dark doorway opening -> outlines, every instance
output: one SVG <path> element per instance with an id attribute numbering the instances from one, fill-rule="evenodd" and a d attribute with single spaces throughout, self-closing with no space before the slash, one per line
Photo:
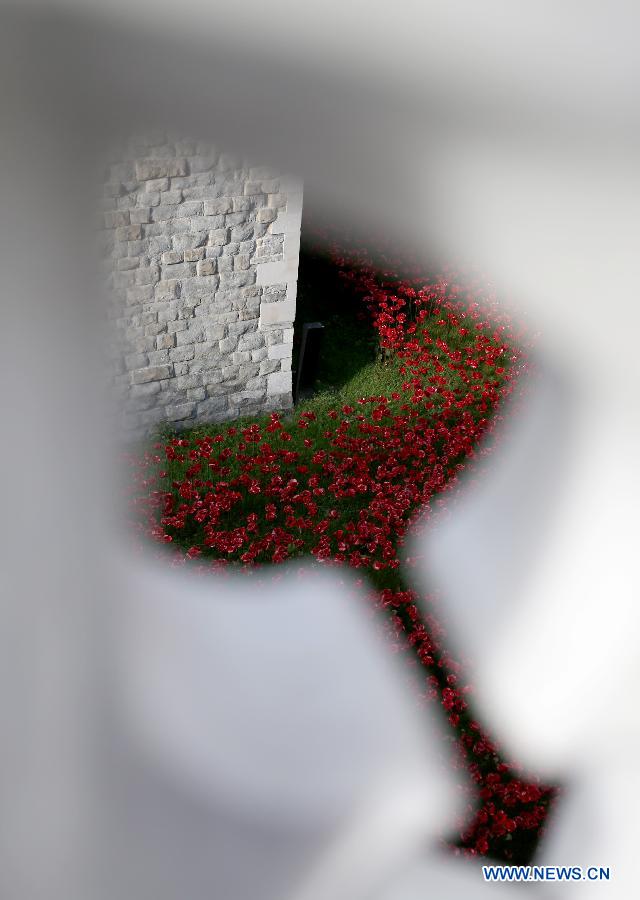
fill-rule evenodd
<path id="1" fill-rule="evenodd" d="M 337 391 L 367 364 L 375 360 L 378 343 L 370 315 L 366 314 L 362 301 L 342 278 L 328 248 L 305 236 L 303 220 L 303 231 L 299 262 L 298 285 L 293 350 L 293 379 L 294 389 L 300 378 L 300 390 L 296 392 L 295 402 L 306 399 L 321 391 Z M 304 328 L 313 323 L 321 324 L 321 338 L 316 329 Z M 311 340 L 319 338 L 317 346 L 309 343 L 311 331 L 317 331 Z"/>

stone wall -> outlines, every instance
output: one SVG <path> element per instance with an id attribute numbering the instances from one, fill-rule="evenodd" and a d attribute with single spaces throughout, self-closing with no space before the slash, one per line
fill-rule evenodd
<path id="1" fill-rule="evenodd" d="M 111 158 L 105 190 L 105 232 L 109 282 L 113 299 L 112 317 L 117 329 L 115 379 L 123 412 L 122 425 L 127 436 L 140 436 L 163 422 L 184 425 L 217 421 L 292 406 L 291 362 L 302 205 L 301 183 L 194 141 L 154 137 L 128 141 Z"/>

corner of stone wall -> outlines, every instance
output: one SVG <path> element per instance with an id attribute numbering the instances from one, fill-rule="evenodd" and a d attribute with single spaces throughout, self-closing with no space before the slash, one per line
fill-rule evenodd
<path id="1" fill-rule="evenodd" d="M 292 371 L 293 325 L 295 317 L 303 196 L 302 180 L 292 177 L 281 177 L 279 181 L 279 196 L 286 198 L 286 205 L 279 209 L 277 216 L 269 226 L 269 234 L 283 238 L 283 248 L 282 259 L 257 265 L 257 284 L 263 287 L 258 328 L 264 334 L 269 359 L 280 361 L 280 370 L 267 375 L 267 409 L 289 408 L 292 404 Z"/>

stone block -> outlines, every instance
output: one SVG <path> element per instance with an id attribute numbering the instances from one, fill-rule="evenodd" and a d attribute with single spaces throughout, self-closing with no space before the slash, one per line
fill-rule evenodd
<path id="1" fill-rule="evenodd" d="M 226 326 L 223 324 L 216 324 L 212 325 L 208 325 L 206 329 L 207 337 L 209 341 L 219 342 L 225 338 L 226 330 Z"/>
<path id="2" fill-rule="evenodd" d="M 221 370 L 219 371 L 212 371 L 207 374 L 207 382 L 205 386 L 208 397 L 218 397 L 226 394 L 227 389 L 225 384 L 223 382 L 223 375 Z"/>
<path id="3" fill-rule="evenodd" d="M 125 271 L 134 269 L 138 268 L 140 264 L 140 260 L 135 257 L 124 257 L 117 260 L 117 268 L 121 271 Z"/>
<path id="4" fill-rule="evenodd" d="M 297 279 L 298 267 L 298 257 L 292 258 L 287 258 L 285 254 L 285 259 L 269 262 L 264 262 L 258 266 L 258 283 L 264 285 L 280 285 L 284 284 L 288 285 Z"/>
<path id="5" fill-rule="evenodd" d="M 194 273 L 193 277 L 185 278 L 182 283 L 181 290 L 181 298 L 191 301 L 193 306 L 196 306 L 198 301 L 204 300 L 209 300 L 216 291 L 218 284 L 218 278 L 214 275 L 208 275 L 206 276 L 197 274 L 197 267 L 202 263 L 192 264 L 194 268 Z M 208 259 L 202 262 L 209 262 Z"/>
<path id="6" fill-rule="evenodd" d="M 256 279 L 256 273 L 252 270 L 246 270 L 248 271 L 230 272 L 222 272 L 220 276 L 220 283 L 222 287 L 241 287 L 254 284 Z"/>
<path id="7" fill-rule="evenodd" d="M 276 220 L 277 214 L 277 210 L 272 208 L 266 207 L 257 211 L 256 217 L 256 221 L 261 224 L 268 224 Z"/>
<path id="8" fill-rule="evenodd" d="M 228 324 L 228 331 L 230 335 L 238 336 L 246 334 L 255 330 L 255 322 L 245 321 L 233 321 Z"/>
<path id="9" fill-rule="evenodd" d="M 177 391 L 181 391 L 202 386 L 202 381 L 201 376 L 190 371 L 190 373 L 175 379 L 172 383 L 172 389 L 174 386 Z"/>
<path id="10" fill-rule="evenodd" d="M 157 322 L 158 317 L 157 312 L 151 311 L 147 311 L 138 316 L 136 316 L 134 320 L 137 325 L 145 326 Z"/>
<path id="11" fill-rule="evenodd" d="M 129 210 L 115 210 L 117 211 L 105 212 L 104 217 L 105 227 L 110 229 L 113 228 L 120 228 L 128 225 L 130 221 L 130 214 Z"/>
<path id="12" fill-rule="evenodd" d="M 203 207 L 202 201 L 192 200 L 187 201 L 183 201 L 180 210 L 180 216 L 187 218 L 193 218 L 202 215 Z"/>
<path id="13" fill-rule="evenodd" d="M 161 349 L 170 349 L 175 346 L 176 338 L 174 334 L 162 333 L 156 337 L 156 348 L 160 350 Z"/>
<path id="14" fill-rule="evenodd" d="M 284 234 L 272 234 L 257 240 L 256 245 L 256 254 L 260 256 L 274 256 L 282 253 L 284 241 Z"/>
<path id="15" fill-rule="evenodd" d="M 129 393 L 133 398 L 156 396 L 159 392 L 160 394 L 161 386 L 159 382 L 152 382 L 145 384 L 134 384 L 129 389 Z"/>
<path id="16" fill-rule="evenodd" d="M 189 230 L 173 235 L 173 247 L 177 250 L 184 250 L 203 247 L 207 243 L 208 235 L 208 230 L 204 229 L 195 230 L 189 229 Z"/>
<path id="17" fill-rule="evenodd" d="M 149 336 L 156 336 L 160 334 L 164 331 L 166 327 L 164 323 L 153 322 L 146 325 L 145 330 L 145 334 Z"/>
<path id="18" fill-rule="evenodd" d="M 226 223 L 226 215 L 216 215 L 206 216 L 206 215 L 202 217 L 202 222 L 207 226 L 209 230 L 212 230 L 225 227 Z"/>
<path id="19" fill-rule="evenodd" d="M 179 204 L 182 202 L 182 190 L 168 190 L 170 191 L 163 192 L 161 196 L 161 206 L 167 205 L 171 206 Z"/>
<path id="20" fill-rule="evenodd" d="M 267 352 L 269 359 L 275 360 L 279 360 L 284 358 L 291 357 L 292 351 L 292 345 L 288 343 L 287 344 L 281 343 L 272 345 L 267 348 Z"/>
<path id="21" fill-rule="evenodd" d="M 227 228 L 222 228 L 218 229 L 210 230 L 208 240 L 210 245 L 215 246 L 221 246 L 227 244 L 229 240 L 229 232 Z"/>
<path id="22" fill-rule="evenodd" d="M 280 367 L 280 360 L 276 359 L 266 359 L 261 362 L 259 372 L 260 375 L 267 375 L 271 373 L 276 372 Z"/>
<path id="23" fill-rule="evenodd" d="M 153 366 L 161 366 L 169 363 L 169 359 L 168 350 L 154 350 L 148 352 L 149 364 Z M 155 342 L 155 338 L 151 339 Z"/>
<path id="24" fill-rule="evenodd" d="M 137 280 L 137 273 L 132 271 L 121 272 L 115 271 L 113 278 L 113 287 L 118 291 L 125 291 L 136 284 Z"/>
<path id="25" fill-rule="evenodd" d="M 145 159 L 136 161 L 136 176 L 141 181 L 145 181 L 177 176 L 182 176 L 187 174 L 188 169 L 186 159 L 175 158 L 168 158 L 164 159 Z"/>
<path id="26" fill-rule="evenodd" d="M 162 253 L 171 249 L 171 239 L 167 236 L 156 236 L 149 238 L 147 244 L 149 257 L 159 257 Z"/>
<path id="27" fill-rule="evenodd" d="M 155 296 L 159 299 L 171 299 L 177 297 L 179 283 L 177 279 L 164 279 L 157 282 L 155 286 Z"/>
<path id="28" fill-rule="evenodd" d="M 280 394 L 285 394 L 290 392 L 292 388 L 292 376 L 291 372 L 275 372 L 267 376 L 267 392 L 269 395 Z"/>
<path id="29" fill-rule="evenodd" d="M 182 251 L 176 250 L 171 250 L 166 252 L 162 256 L 162 260 L 163 264 L 167 265 L 171 265 L 179 263 L 183 261 L 184 256 Z"/>
<path id="30" fill-rule="evenodd" d="M 152 336 L 142 336 L 131 340 L 130 343 L 132 349 L 139 353 L 147 353 L 152 352 L 155 348 L 155 338 Z"/>
<path id="31" fill-rule="evenodd" d="M 250 167 L 249 172 L 250 179 L 256 181 L 262 181 L 273 177 L 273 173 L 271 169 L 265 166 L 261 165 L 259 166 L 254 166 Z"/>
<path id="32" fill-rule="evenodd" d="M 261 389 L 245 390 L 240 393 L 231 395 L 229 399 L 230 404 L 238 408 L 247 412 L 249 408 L 255 408 L 260 401 L 265 397 L 265 390 L 263 386 Z"/>
<path id="33" fill-rule="evenodd" d="M 229 226 L 235 226 L 246 225 L 248 218 L 248 212 L 235 212 L 225 216 L 225 224 Z"/>
<path id="34" fill-rule="evenodd" d="M 239 319 L 242 321 L 254 321 L 257 327 L 259 311 L 259 298 L 244 300 L 245 307 L 239 311 Z"/>
<path id="35" fill-rule="evenodd" d="M 219 347 L 220 351 L 224 354 L 228 354 L 232 352 L 236 349 L 238 341 L 237 337 L 229 337 L 221 339 L 219 343 Z"/>
<path id="36" fill-rule="evenodd" d="M 275 345 L 279 345 L 283 343 L 283 333 L 282 329 L 276 328 L 270 328 L 265 334 L 265 344 L 269 347 Z"/>
<path id="37" fill-rule="evenodd" d="M 169 304 L 164 308 L 158 310 L 157 317 L 158 322 L 167 323 L 174 322 L 178 317 L 178 308 L 174 305 Z"/>
<path id="38" fill-rule="evenodd" d="M 164 409 L 153 409 L 139 414 L 139 420 L 141 425 L 146 426 L 150 426 L 157 425 L 165 421 L 165 414 Z"/>
<path id="39" fill-rule="evenodd" d="M 287 290 L 286 285 L 273 285 L 264 287 L 262 297 L 264 301 L 268 303 L 273 302 L 283 301 L 287 299 Z"/>
<path id="40" fill-rule="evenodd" d="M 163 380 L 171 377 L 173 373 L 173 369 L 171 364 L 167 365 L 152 366 L 132 372 L 132 384 L 144 384 L 150 382 Z"/>
<path id="41" fill-rule="evenodd" d="M 145 186 L 145 190 L 147 193 L 152 192 L 163 192 L 169 190 L 169 179 L 166 177 L 155 179 L 147 180 Z"/>
<path id="42" fill-rule="evenodd" d="M 137 270 L 136 275 L 136 280 L 137 284 L 141 285 L 156 284 L 160 279 L 160 272 L 158 266 L 149 266 Z"/>
<path id="43" fill-rule="evenodd" d="M 192 263 L 173 263 L 163 270 L 163 275 L 169 276 L 171 278 L 178 278 L 176 279 L 188 278 L 196 274 L 196 264 Z"/>
<path id="44" fill-rule="evenodd" d="M 264 345 L 264 335 L 259 332 L 254 333 L 249 333 L 241 335 L 238 345 L 238 350 L 256 350 Z"/>
<path id="45" fill-rule="evenodd" d="M 196 404 L 193 400 L 188 402 L 166 407 L 165 413 L 167 421 L 179 421 L 192 417 L 196 410 Z"/>
<path id="46" fill-rule="evenodd" d="M 133 225 L 127 225 L 116 228 L 116 240 L 124 242 L 138 240 L 142 237 L 142 227 L 138 224 Z"/>
<path id="47" fill-rule="evenodd" d="M 128 252 L 128 257 L 135 257 L 139 259 L 141 264 L 144 262 L 147 266 L 151 263 L 147 253 L 148 246 L 146 241 L 142 239 L 132 241 L 127 244 Z"/>
<path id="48" fill-rule="evenodd" d="M 242 289 L 241 293 L 241 297 L 245 300 L 251 301 L 254 300 L 259 300 L 262 294 L 263 288 L 257 285 L 252 285 L 246 287 Z"/>
<path id="49" fill-rule="evenodd" d="M 176 340 L 178 346 L 183 346 L 186 344 L 192 344 L 205 342 L 207 339 L 205 330 L 201 322 L 192 319 L 186 332 L 178 333 Z"/>
<path id="50" fill-rule="evenodd" d="M 203 260 L 205 256 L 205 247 L 195 247 L 184 250 L 184 256 L 185 262 L 197 262 Z M 200 274 L 199 272 L 196 274 Z"/>
<path id="51" fill-rule="evenodd" d="M 206 259 L 198 262 L 196 271 L 198 276 L 208 276 L 216 274 L 217 264 L 215 259 Z"/>
<path id="52" fill-rule="evenodd" d="M 177 205 L 167 205 L 163 204 L 155 206 L 152 210 L 152 223 L 157 227 L 159 226 L 166 235 L 169 227 L 167 223 L 168 223 L 174 219 L 176 215 Z"/>
<path id="53" fill-rule="evenodd" d="M 187 362 L 194 359 L 195 353 L 194 347 L 181 347 L 169 351 L 169 356 L 172 362 Z"/>
<path id="54" fill-rule="evenodd" d="M 253 223 L 243 223 L 235 225 L 231 228 L 231 240 L 236 242 L 245 241 L 252 239 L 254 234 L 254 227 Z"/>
<path id="55" fill-rule="evenodd" d="M 260 308 L 260 327 L 271 325 L 278 325 L 293 322 L 295 315 L 295 301 L 281 301 L 273 303 L 261 303 Z"/>
<path id="56" fill-rule="evenodd" d="M 207 200 L 204 203 L 204 214 L 213 216 L 220 215 L 224 215 L 231 212 L 233 208 L 231 198 L 223 197 Z"/>
<path id="57" fill-rule="evenodd" d="M 276 193 L 268 195 L 268 205 L 270 208 L 281 209 L 286 207 L 287 203 L 287 197 L 283 194 Z"/>
<path id="58" fill-rule="evenodd" d="M 211 397 L 197 404 L 197 415 L 203 419 L 212 419 L 224 415 L 228 408 L 227 398 L 223 396 Z"/>
<path id="59" fill-rule="evenodd" d="M 210 184 L 200 186 L 189 183 L 189 179 L 184 179 L 187 183 L 182 187 L 184 201 L 200 201 L 202 202 L 211 200 L 212 188 Z M 178 180 L 174 179 L 173 184 Z M 203 211 L 199 213 L 202 215 Z"/>
<path id="60" fill-rule="evenodd" d="M 249 253 L 238 253 L 233 259 L 233 267 L 236 271 L 241 272 L 245 272 L 250 266 Z"/>
<path id="61" fill-rule="evenodd" d="M 131 224 L 148 224 L 151 220 L 151 207 L 138 207 L 140 208 L 135 208 L 130 211 L 130 218 Z"/>

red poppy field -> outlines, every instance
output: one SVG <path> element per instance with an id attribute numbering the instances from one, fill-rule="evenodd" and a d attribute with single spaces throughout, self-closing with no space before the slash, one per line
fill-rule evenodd
<path id="1" fill-rule="evenodd" d="M 479 282 L 464 284 L 449 271 L 434 279 L 406 267 L 400 271 L 389 259 L 374 262 L 367 252 L 333 244 L 327 257 L 363 324 L 373 331 L 378 354 L 339 390 L 323 391 L 284 414 L 275 413 L 248 421 L 212 425 L 165 436 L 136 462 L 135 512 L 137 525 L 152 541 L 169 546 L 171 562 L 208 569 L 231 565 L 253 569 L 305 556 L 323 564 L 355 568 L 388 637 L 391 652 L 405 653 L 413 668 L 418 703 L 441 706 L 449 726 L 442 758 L 472 776 L 466 814 L 459 833 L 447 842 L 458 852 L 524 864 L 531 859 L 556 791 L 521 776 L 473 717 L 473 692 L 462 663 L 446 652 L 446 636 L 431 603 L 410 586 L 412 560 L 407 557 L 403 542 L 419 511 L 445 504 L 457 487 L 457 474 L 477 456 L 490 452 L 504 399 L 513 393 L 526 366 L 526 356 L 510 322 Z"/>

